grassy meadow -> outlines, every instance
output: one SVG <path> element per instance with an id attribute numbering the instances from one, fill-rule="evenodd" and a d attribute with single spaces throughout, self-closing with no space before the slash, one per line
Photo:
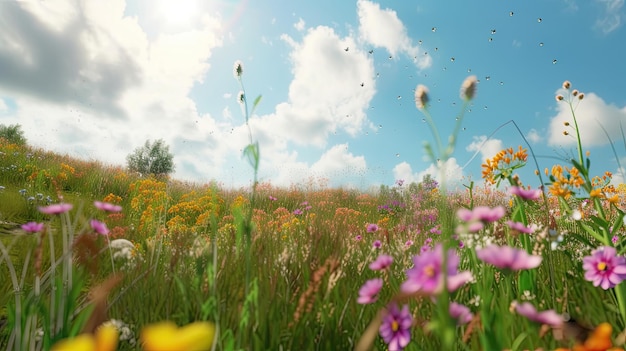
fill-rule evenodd
<path id="1" fill-rule="evenodd" d="M 11 350 L 47 349 L 106 350 L 501 350 L 607 350 L 622 347 L 626 339 L 626 287 L 620 283 L 626 276 L 624 229 L 625 185 L 610 186 L 611 174 L 590 167 L 582 144 L 573 158 L 539 172 L 544 189 L 528 189 L 515 173 L 522 167 L 535 167 L 528 149 L 513 144 L 483 164 L 484 187 L 468 183 L 465 191 L 451 193 L 431 178 L 412 184 L 400 182 L 371 192 L 327 187 L 323 178 L 283 189 L 264 182 L 243 189 L 228 189 L 216 184 L 191 184 L 164 177 L 138 177 L 121 168 L 73 158 L 0 140 L 0 345 Z M 445 160 L 455 147 L 452 141 L 448 148 L 436 144 L 429 152 Z M 573 105 L 583 99 L 577 94 L 556 99 Z M 427 95 L 416 95 L 418 107 L 427 112 Z M 471 100 L 475 86 L 465 85 L 465 102 Z M 258 144 L 251 142 L 247 155 L 258 155 Z"/>

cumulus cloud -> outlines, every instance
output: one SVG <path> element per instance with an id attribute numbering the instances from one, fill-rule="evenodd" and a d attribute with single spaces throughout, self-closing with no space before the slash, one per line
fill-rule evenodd
<path id="1" fill-rule="evenodd" d="M 612 32 L 619 28 L 622 24 L 625 15 L 622 9 L 623 9 L 625 1 L 623 0 L 596 0 L 596 3 L 600 4 L 602 8 L 602 13 L 596 21 L 596 25 L 603 33 L 607 34 Z"/>
<path id="2" fill-rule="evenodd" d="M 526 137 L 531 143 L 537 143 L 543 140 L 541 136 L 537 130 L 533 128 L 531 128 L 527 134 Z"/>
<path id="3" fill-rule="evenodd" d="M 423 69 L 431 66 L 432 60 L 430 56 L 422 55 L 419 47 L 414 45 L 407 34 L 407 30 L 395 11 L 391 9 L 381 9 L 379 4 L 366 0 L 357 0 L 357 12 L 359 20 L 359 27 L 360 39 L 371 45 L 384 48 L 393 56 L 399 53 L 404 54 L 412 58 L 418 68 Z"/>
<path id="4" fill-rule="evenodd" d="M 443 182 L 439 167 L 434 164 L 430 164 L 429 167 L 422 171 L 418 172 L 414 172 L 410 164 L 403 162 L 397 165 L 393 168 L 394 180 L 403 180 L 407 183 L 415 182 L 417 183 L 423 180 L 424 176 L 429 175 L 434 179 L 441 184 Z M 453 186 L 460 184 L 463 177 L 463 169 L 458 164 L 456 158 L 449 158 L 445 164 L 439 165 L 445 167 L 445 181 L 448 186 Z"/>
<path id="5" fill-rule="evenodd" d="M 502 140 L 496 139 L 491 139 L 487 140 L 487 136 L 482 135 L 480 136 L 474 136 L 472 142 L 466 147 L 466 151 L 480 153 L 482 162 L 494 156 L 500 151 L 504 149 Z"/>
<path id="6" fill-rule="evenodd" d="M 305 21 L 301 18 L 299 18 L 298 23 L 297 21 L 294 25 L 294 28 L 299 31 L 303 31 L 305 27 Z"/>
<path id="7" fill-rule="evenodd" d="M 0 113 L 3 113 L 8 111 L 8 107 L 4 100 L 2 99 L 0 99 Z"/>
<path id="8" fill-rule="evenodd" d="M 607 103 L 600 97 L 594 93 L 585 93 L 584 99 L 579 103 L 577 99 L 573 102 L 576 108 L 575 112 L 577 120 L 581 133 L 581 142 L 587 147 L 604 145 L 610 142 L 602 128 L 604 128 L 612 140 L 617 140 L 621 139 L 621 126 L 626 126 L 626 106 L 620 107 Z M 550 122 L 548 143 L 551 145 L 571 146 L 576 144 L 575 133 L 573 126 L 573 120 L 570 109 L 566 101 L 556 102 L 556 115 L 552 117 Z M 565 91 L 560 90 L 556 92 L 567 96 Z M 564 126 L 565 122 L 571 123 L 569 127 Z M 563 131 L 567 131 L 570 135 L 564 135 Z"/>

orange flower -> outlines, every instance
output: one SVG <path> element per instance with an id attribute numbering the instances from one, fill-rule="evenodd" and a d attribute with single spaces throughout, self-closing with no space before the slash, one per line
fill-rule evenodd
<path id="1" fill-rule="evenodd" d="M 612 326 L 608 323 L 602 323 L 596 327 L 596 328 L 587 339 L 583 344 L 577 344 L 571 349 L 559 348 L 554 351 L 625 351 L 621 348 L 617 347 L 613 347 L 613 343 L 611 338 L 612 332 Z"/>

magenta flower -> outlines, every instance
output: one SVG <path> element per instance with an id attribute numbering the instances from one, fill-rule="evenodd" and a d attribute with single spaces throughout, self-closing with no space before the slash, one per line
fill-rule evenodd
<path id="1" fill-rule="evenodd" d="M 28 223 L 21 225 L 22 230 L 23 230 L 28 233 L 35 233 L 40 232 L 42 231 L 44 227 L 44 223 L 30 222 L 28 222 Z"/>
<path id="2" fill-rule="evenodd" d="M 379 228 L 377 224 L 370 224 L 372 223 L 368 224 L 367 225 L 366 229 L 367 233 L 372 233 L 378 231 Z"/>
<path id="3" fill-rule="evenodd" d="M 449 308 L 449 313 L 452 318 L 457 320 L 457 325 L 463 325 L 468 323 L 475 317 L 472 313 L 469 308 L 464 305 L 459 304 L 455 302 L 451 302 Z"/>
<path id="4" fill-rule="evenodd" d="M 457 211 L 457 215 L 462 221 L 469 222 L 478 221 L 488 223 L 497 221 L 505 215 L 505 209 L 501 206 L 493 208 L 494 209 L 484 206 L 478 206 L 471 210 L 462 208 Z"/>
<path id="5" fill-rule="evenodd" d="M 277 199 L 277 198 L 271 195 L 269 195 L 269 200 L 272 201 L 276 201 Z"/>
<path id="6" fill-rule="evenodd" d="M 362 236 L 360 235 L 356 235 L 355 240 L 357 241 L 361 241 L 362 240 Z"/>
<path id="7" fill-rule="evenodd" d="M 521 250 L 508 246 L 502 246 L 490 245 L 484 248 L 476 250 L 476 254 L 479 259 L 496 267 L 502 269 L 515 270 L 530 269 L 538 267 L 542 261 L 542 256 L 529 255 L 525 250 Z"/>
<path id="8" fill-rule="evenodd" d="M 530 234 L 534 232 L 534 228 L 527 226 L 520 222 L 516 222 L 508 220 L 506 223 L 510 228 L 521 233 L 523 233 Z"/>
<path id="9" fill-rule="evenodd" d="M 106 212 L 110 212 L 114 213 L 122 211 L 122 207 L 121 206 L 105 202 L 98 201 L 94 201 L 94 206 L 98 209 Z"/>
<path id="10" fill-rule="evenodd" d="M 406 271 L 407 279 L 401 286 L 401 291 L 409 294 L 421 291 L 430 294 L 437 294 L 441 292 L 444 284 L 442 271 L 443 257 L 443 248 L 439 243 L 433 250 L 424 252 L 413 257 L 414 267 Z M 447 285 L 450 292 L 454 291 L 473 278 L 469 271 L 458 273 L 459 258 L 453 249 L 448 250 L 447 269 Z"/>
<path id="11" fill-rule="evenodd" d="M 542 193 L 541 190 L 537 189 L 525 189 L 521 187 L 513 186 L 512 187 L 508 189 L 510 194 L 518 196 L 523 199 L 528 200 L 535 200 L 539 199 Z"/>
<path id="12" fill-rule="evenodd" d="M 411 339 L 411 335 L 410 330 L 413 322 L 412 317 L 409 311 L 408 305 L 403 306 L 402 310 L 399 310 L 397 304 L 393 303 L 388 306 L 387 314 L 383 318 L 382 323 L 379 329 L 379 333 L 380 335 L 388 346 L 388 350 L 393 351 L 401 351 L 407 346 Z"/>
<path id="13" fill-rule="evenodd" d="M 303 213 L 303 211 L 302 210 L 298 208 L 299 209 L 294 210 L 293 213 L 295 215 L 302 215 Z"/>
<path id="14" fill-rule="evenodd" d="M 518 305 L 516 301 L 514 301 L 515 309 L 518 314 L 523 316 L 534 322 L 542 324 L 546 324 L 555 327 L 559 327 L 563 322 L 563 318 L 557 313 L 553 310 L 549 310 L 538 312 L 534 306 L 531 303 L 527 302 Z"/>
<path id="15" fill-rule="evenodd" d="M 373 248 L 379 249 L 382 245 L 381 241 L 379 240 L 375 240 L 373 243 Z"/>
<path id="16" fill-rule="evenodd" d="M 388 255 L 382 254 L 380 255 L 379 255 L 377 259 L 369 265 L 370 269 L 375 271 L 384 270 L 389 267 L 392 263 L 394 258 Z"/>
<path id="17" fill-rule="evenodd" d="M 359 296 L 357 299 L 357 303 L 362 304 L 369 304 L 375 302 L 378 298 L 378 294 L 382 288 L 383 284 L 383 280 L 380 278 L 377 278 L 366 281 L 359 291 Z"/>
<path id="18" fill-rule="evenodd" d="M 90 222 L 91 228 L 97 233 L 103 235 L 108 235 L 109 233 L 109 231 L 105 223 L 99 221 L 94 219 L 93 218 Z"/>
<path id="19" fill-rule="evenodd" d="M 583 268 L 585 271 L 585 279 L 593 283 L 594 286 L 599 286 L 603 289 L 606 290 L 614 287 L 626 278 L 626 259 L 622 256 L 617 256 L 615 248 L 607 246 L 597 248 L 590 254 L 592 255 L 583 258 Z"/>
<path id="20" fill-rule="evenodd" d="M 414 243 L 413 241 L 409 239 L 410 240 L 408 240 L 405 242 L 405 246 L 408 247 L 412 246 Z"/>
<path id="21" fill-rule="evenodd" d="M 45 214 L 54 215 L 61 214 L 70 211 L 73 207 L 73 205 L 68 203 L 57 203 L 59 204 L 48 205 L 50 206 L 40 207 L 38 208 L 40 212 Z"/>

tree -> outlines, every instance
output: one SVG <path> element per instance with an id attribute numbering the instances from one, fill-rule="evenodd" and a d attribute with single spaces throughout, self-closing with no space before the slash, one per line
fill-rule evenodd
<path id="1" fill-rule="evenodd" d="M 148 139 L 143 146 L 136 149 L 132 153 L 127 156 L 127 164 L 130 171 L 137 172 L 143 175 L 151 174 L 156 175 L 168 175 L 174 171 L 173 155 L 169 151 L 169 146 L 161 139 L 152 142 Z"/>
<path id="2" fill-rule="evenodd" d="M 26 145 L 27 141 L 24 135 L 24 133 L 21 129 L 21 124 L 15 124 L 7 126 L 5 125 L 0 125 L 0 139 L 4 139 L 10 143 L 22 146 Z"/>

